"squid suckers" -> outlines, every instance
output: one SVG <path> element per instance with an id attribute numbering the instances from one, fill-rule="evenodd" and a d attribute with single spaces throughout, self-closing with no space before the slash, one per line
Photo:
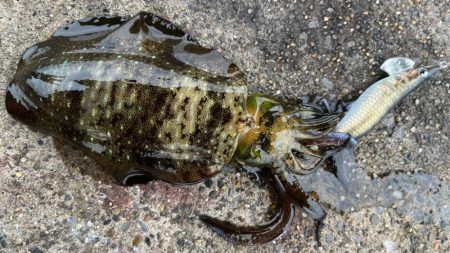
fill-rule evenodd
<path id="1" fill-rule="evenodd" d="M 383 79 L 378 81 L 365 90 L 356 101 L 352 103 L 350 108 L 342 119 L 335 128 L 336 132 L 350 133 L 354 138 L 358 138 L 366 133 L 371 129 L 396 105 L 408 94 L 422 83 L 430 78 L 440 70 L 448 67 L 448 62 L 442 62 L 438 65 L 426 66 L 421 66 L 409 58 L 399 57 L 386 60 L 382 65 L 381 69 L 390 75 Z"/>

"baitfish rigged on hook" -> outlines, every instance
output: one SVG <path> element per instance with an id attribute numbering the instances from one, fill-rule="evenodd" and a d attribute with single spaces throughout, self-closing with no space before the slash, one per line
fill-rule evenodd
<path id="1" fill-rule="evenodd" d="M 422 66 L 411 59 L 402 57 L 397 57 L 386 60 L 382 65 L 381 69 L 386 72 L 389 76 L 380 80 L 372 85 L 361 94 L 357 100 L 351 103 L 348 110 L 343 118 L 337 125 L 334 131 L 348 133 L 352 135 L 352 139 L 345 149 L 339 151 L 332 155 L 332 159 L 337 168 L 336 175 L 346 192 L 350 186 L 351 178 L 351 171 L 356 170 L 356 163 L 353 151 L 357 143 L 357 139 L 367 133 L 371 129 L 395 106 L 406 96 L 421 84 L 432 77 L 441 70 L 447 69 L 449 65 L 447 61 L 443 61 L 438 64 L 427 66 Z M 363 187 L 369 189 L 375 185 L 386 183 L 383 181 L 375 182 L 367 181 Z"/>
<path id="2" fill-rule="evenodd" d="M 389 59 L 382 64 L 381 69 L 386 72 L 389 76 L 375 83 L 365 90 L 355 102 L 353 102 L 343 118 L 338 124 L 335 129 L 336 132 L 350 133 L 356 139 L 365 134 L 371 129 L 396 105 L 407 95 L 425 81 L 429 79 L 439 71 L 448 67 L 448 62 L 442 62 L 439 64 L 428 66 L 421 66 L 409 58 L 398 57 Z"/>

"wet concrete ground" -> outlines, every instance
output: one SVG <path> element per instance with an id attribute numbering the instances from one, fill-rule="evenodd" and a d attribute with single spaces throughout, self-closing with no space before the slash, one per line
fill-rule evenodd
<path id="1" fill-rule="evenodd" d="M 127 188 L 118 186 L 91 161 L 78 152 L 12 120 L 2 104 L 0 110 L 0 252 L 65 252 L 82 251 L 91 252 L 206 251 L 229 252 L 241 251 L 368 252 L 446 252 L 450 250 L 448 220 L 422 219 L 406 208 L 408 203 L 400 200 L 391 207 L 372 205 L 345 214 L 325 206 L 328 213 L 321 235 L 321 248 L 315 243 L 313 221 L 298 212 L 289 233 L 267 245 L 247 247 L 230 245 L 198 221 L 197 215 L 204 213 L 243 224 L 259 222 L 269 204 L 266 191 L 255 186 L 244 173 L 230 169 L 214 178 L 198 185 L 183 187 L 154 182 L 147 185 Z M 351 100 L 372 83 L 384 75 L 378 68 L 385 59 L 395 56 L 404 56 L 432 63 L 449 58 L 450 24 L 450 2 L 441 0 L 427 1 L 276 1 L 179 1 L 94 1 L 16 1 L 2 0 L 0 4 L 0 41 L 1 49 L 0 82 L 4 88 L 13 76 L 20 55 L 28 47 L 49 37 L 58 27 L 81 17 L 103 14 L 133 15 L 141 10 L 149 11 L 173 21 L 180 27 L 189 32 L 203 45 L 215 48 L 246 71 L 252 90 L 291 99 L 307 94 L 317 94 L 329 98 Z M 402 197 L 424 203 L 422 207 L 437 207 L 442 214 L 450 216 L 450 203 L 444 203 L 449 197 L 450 129 L 450 82 L 448 74 L 441 74 L 412 93 L 369 134 L 361 139 L 356 149 L 357 163 L 365 170 L 380 175 L 392 171 L 426 175 L 439 185 L 438 192 L 423 192 L 404 191 Z M 412 205 L 412 209 L 422 210 L 420 206 Z"/>

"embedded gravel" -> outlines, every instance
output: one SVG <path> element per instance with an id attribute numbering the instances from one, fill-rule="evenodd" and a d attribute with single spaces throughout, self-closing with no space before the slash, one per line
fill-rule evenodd
<path id="1" fill-rule="evenodd" d="M 425 192 L 427 185 L 421 184 L 418 191 L 403 181 L 393 187 L 391 199 L 405 200 L 388 205 L 381 201 L 340 212 L 331 199 L 325 207 L 328 213 L 321 235 L 321 247 L 314 241 L 314 221 L 298 212 L 288 233 L 270 244 L 248 247 L 231 245 L 197 220 L 197 214 L 207 214 L 241 224 L 249 224 L 261 221 L 269 203 L 268 191 L 257 186 L 241 171 L 232 168 L 204 183 L 190 186 L 174 186 L 160 182 L 152 182 L 145 186 L 119 187 L 92 162 L 79 152 L 42 134 L 34 132 L 9 117 L 2 103 L 0 107 L 0 252 L 173 252 L 177 251 L 246 252 L 450 252 L 450 205 L 449 201 L 450 163 L 450 76 L 447 72 L 438 75 L 411 94 L 366 136 L 360 140 L 355 152 L 358 164 L 366 171 L 380 175 L 393 171 L 423 176 L 434 190 Z M 49 37 L 60 26 L 79 18 L 104 14 L 133 15 L 141 11 L 149 11 L 170 20 L 193 35 L 202 45 L 215 48 L 246 71 L 252 91 L 268 93 L 281 98 L 293 99 L 309 94 L 350 101 L 371 84 L 385 75 L 378 68 L 384 60 L 394 56 L 406 56 L 432 64 L 450 58 L 450 0 L 335 1 L 229 0 L 167 0 L 161 1 L 139 0 L 77 0 L 0 0 L 0 95 L 3 100 L 6 86 L 13 76 L 19 57 L 26 48 Z M 444 217 L 422 212 L 427 205 Z"/>

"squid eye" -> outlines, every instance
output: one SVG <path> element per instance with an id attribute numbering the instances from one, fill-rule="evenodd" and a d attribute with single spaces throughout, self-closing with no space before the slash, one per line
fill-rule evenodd
<path id="1" fill-rule="evenodd" d="M 418 71 L 419 75 L 422 77 L 427 77 L 428 75 L 428 71 L 424 68 L 420 68 Z"/>

